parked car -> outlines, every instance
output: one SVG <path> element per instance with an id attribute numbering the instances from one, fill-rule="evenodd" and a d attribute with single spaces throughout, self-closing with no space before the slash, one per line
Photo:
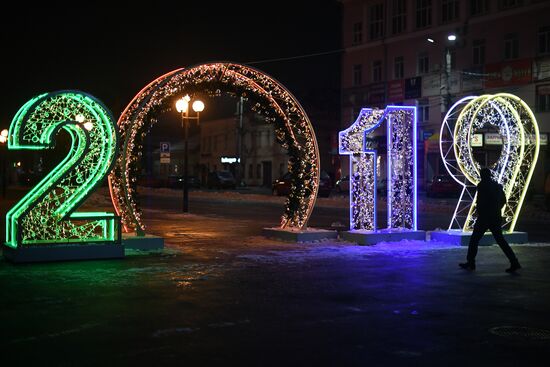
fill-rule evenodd
<path id="1" fill-rule="evenodd" d="M 336 192 L 341 193 L 349 192 L 350 186 L 350 180 L 349 175 L 345 175 L 347 176 L 343 177 L 337 181 L 335 186 Z M 381 179 L 378 179 L 376 188 L 377 192 L 378 195 L 382 195 L 382 196 L 386 195 L 387 189 L 387 182 L 385 178 Z"/>
<path id="2" fill-rule="evenodd" d="M 350 178 L 349 180 L 349 175 L 347 175 L 337 180 L 337 181 L 335 185 L 335 189 L 337 193 L 342 193 L 349 192 L 349 184 Z"/>
<path id="3" fill-rule="evenodd" d="M 225 188 L 236 189 L 236 181 L 233 175 L 230 171 L 215 171 L 208 174 L 207 183 L 207 187 L 210 189 L 214 188 L 219 189 Z"/>
<path id="4" fill-rule="evenodd" d="M 156 176 L 152 175 L 141 175 L 138 179 L 137 183 L 140 186 L 155 188 L 159 188 L 164 186 L 165 183 L 164 180 Z"/>
<path id="5" fill-rule="evenodd" d="M 462 190 L 462 186 L 457 183 L 451 176 L 447 175 L 435 175 L 431 181 L 429 181 L 426 190 L 426 194 L 428 197 L 441 196 L 458 196 Z"/>
<path id="6" fill-rule="evenodd" d="M 172 175 L 168 177 L 167 186 L 170 188 L 183 188 L 184 180 L 184 179 L 183 175 Z M 195 176 L 188 176 L 188 187 L 191 188 L 200 188 L 201 183 L 199 178 Z"/>
<path id="7" fill-rule="evenodd" d="M 272 191 L 273 195 L 280 196 L 287 196 L 290 192 L 290 173 L 287 172 L 280 178 L 274 181 L 272 185 Z M 322 171 L 320 175 L 319 191 L 318 194 L 321 197 L 329 197 L 332 190 L 332 185 L 330 177 L 326 172 Z"/>

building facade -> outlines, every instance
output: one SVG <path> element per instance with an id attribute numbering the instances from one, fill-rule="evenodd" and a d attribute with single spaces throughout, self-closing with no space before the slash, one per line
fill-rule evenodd
<path id="1" fill-rule="evenodd" d="M 531 186 L 536 193 L 543 190 L 545 176 L 550 167 L 547 142 L 550 129 L 550 16 L 550 1 L 532 0 L 343 0 L 343 45 L 345 50 L 342 61 L 342 100 L 341 117 L 342 129 L 347 127 L 354 121 L 362 107 L 383 107 L 388 104 L 416 105 L 418 113 L 418 179 L 421 189 L 433 175 L 446 174 L 439 153 L 439 131 L 445 113 L 452 104 L 464 96 L 505 92 L 517 95 L 531 107 L 537 119 L 541 134 L 541 151 Z M 480 146 L 475 148 L 475 156 L 483 166 L 498 160 L 501 148 L 493 132 L 487 131 Z M 382 142 L 385 129 L 381 128 L 378 134 Z M 347 163 L 342 161 L 342 171 L 347 170 Z M 381 160 L 385 159 L 384 153 L 380 152 Z"/>
<path id="2" fill-rule="evenodd" d="M 247 115 L 243 118 L 242 130 L 237 128 L 238 120 L 234 117 L 201 122 L 200 143 L 200 169 L 203 183 L 209 171 L 230 170 L 236 177 L 240 176 L 246 185 L 271 187 L 272 181 L 286 173 L 288 164 L 287 152 L 276 142 L 273 124 L 268 124 L 260 116 L 253 114 Z"/>

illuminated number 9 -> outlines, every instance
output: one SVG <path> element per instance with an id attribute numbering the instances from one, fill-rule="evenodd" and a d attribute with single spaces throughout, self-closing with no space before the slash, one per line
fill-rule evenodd
<path id="1" fill-rule="evenodd" d="M 513 232 L 539 153 L 539 131 L 535 117 L 526 103 L 514 95 L 502 93 L 494 95 L 484 95 L 477 97 L 465 97 L 454 104 L 449 110 L 441 126 L 440 139 L 440 152 L 447 171 L 463 188 L 459 201 L 448 229 L 458 229 L 471 232 L 477 218 L 475 188 L 480 180 L 480 164 L 474 160 L 470 142 L 476 132 L 491 125 L 497 129 L 502 137 L 502 150 L 498 161 L 492 166 L 493 178 L 503 186 L 508 201 L 503 210 L 503 227 L 505 231 Z"/>
<path id="2" fill-rule="evenodd" d="M 89 95 L 78 91 L 62 91 L 41 95 L 30 100 L 18 111 L 10 126 L 8 148 L 15 150 L 37 150 L 51 148 L 55 145 L 55 137 L 62 128 L 71 136 L 71 144 L 69 154 L 6 214 L 6 245 L 15 248 L 22 246 L 36 246 L 44 244 L 115 243 L 120 241 L 117 218 L 111 213 L 83 213 L 75 211 L 102 181 L 111 170 L 117 151 L 117 134 L 112 116 L 100 101 Z"/>
<path id="3" fill-rule="evenodd" d="M 357 119 L 353 125 L 339 133 L 339 154 L 350 156 L 350 230 L 377 230 L 376 207 L 376 151 L 371 149 L 367 135 L 375 130 L 385 120 L 387 124 L 387 176 L 388 198 L 387 202 L 388 220 L 388 229 L 400 229 L 417 230 L 416 149 L 416 108 L 412 106 L 387 106 L 384 110 L 376 109 L 362 109 Z"/>

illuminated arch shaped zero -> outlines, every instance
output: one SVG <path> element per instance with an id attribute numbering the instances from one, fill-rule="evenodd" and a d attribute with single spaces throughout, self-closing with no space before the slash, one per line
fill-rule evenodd
<path id="1" fill-rule="evenodd" d="M 317 141 L 310 121 L 305 112 L 293 95 L 277 81 L 259 70 L 243 65 L 231 63 L 208 63 L 189 68 L 177 69 L 158 78 L 141 90 L 124 110 L 118 122 L 121 139 L 121 153 L 109 178 L 111 197 L 117 213 L 121 216 L 125 231 L 143 231 L 145 226 L 142 220 L 142 213 L 137 201 L 136 181 L 139 167 L 139 157 L 143 139 L 151 125 L 155 122 L 153 117 L 159 108 L 166 107 L 173 97 L 198 92 L 207 93 L 213 97 L 225 92 L 235 96 L 242 95 L 253 101 L 252 109 L 263 114 L 270 121 L 274 123 L 277 141 L 289 152 L 289 171 L 291 175 L 291 188 L 281 220 L 281 227 L 291 227 L 302 228 L 306 226 L 316 200 L 318 190 L 320 165 Z"/>

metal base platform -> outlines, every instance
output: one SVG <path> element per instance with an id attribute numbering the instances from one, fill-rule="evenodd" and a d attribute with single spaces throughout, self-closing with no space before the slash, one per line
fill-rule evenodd
<path id="1" fill-rule="evenodd" d="M 64 261 L 87 260 L 118 259 L 124 258 L 124 246 L 119 244 L 80 244 L 58 245 L 42 245 L 38 246 L 13 248 L 4 244 L 2 247 L 3 256 L 7 260 L 14 263 L 28 263 L 45 262 Z"/>
<path id="2" fill-rule="evenodd" d="M 426 232 L 419 230 L 414 231 L 410 230 L 381 229 L 381 230 L 370 231 L 366 230 L 353 230 L 341 232 L 341 237 L 345 240 L 358 243 L 360 245 L 372 245 L 381 242 L 395 242 L 403 240 L 419 240 L 424 241 L 426 238 Z"/>
<path id="3" fill-rule="evenodd" d="M 472 232 L 465 232 L 458 230 L 449 230 L 447 231 L 432 231 L 428 233 L 431 240 L 443 242 L 463 246 L 468 246 Z M 522 244 L 528 242 L 528 234 L 525 232 L 512 232 L 503 234 L 507 242 L 515 244 Z M 480 241 L 479 246 L 490 246 L 496 244 L 496 241 L 490 232 L 486 232 Z"/>
<path id="4" fill-rule="evenodd" d="M 338 235 L 337 231 L 331 230 L 317 229 L 309 228 L 311 229 L 300 230 L 292 229 L 294 230 L 275 228 L 264 228 L 262 231 L 262 235 L 269 238 L 273 238 L 289 242 L 309 242 L 321 240 L 326 239 L 336 239 Z"/>
<path id="5" fill-rule="evenodd" d="M 165 238 L 148 234 L 147 235 L 139 236 L 133 233 L 122 233 L 122 243 L 126 249 L 139 250 L 159 250 L 164 248 L 164 239 Z"/>

